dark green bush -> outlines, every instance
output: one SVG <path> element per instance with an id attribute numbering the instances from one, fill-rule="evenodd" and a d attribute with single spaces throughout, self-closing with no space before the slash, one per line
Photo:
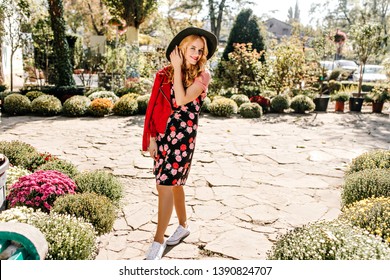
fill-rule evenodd
<path id="1" fill-rule="evenodd" d="M 24 115 L 31 112 L 31 103 L 29 99 L 27 97 L 17 93 L 14 93 L 9 95 L 4 98 L 4 102 L 3 109 L 4 107 L 4 112 L 10 115 Z"/>
<path id="2" fill-rule="evenodd" d="M 124 116 L 128 116 L 135 115 L 138 111 L 138 103 L 136 98 L 139 96 L 133 93 L 129 93 L 129 94 L 124 95 L 116 102 L 115 103 L 113 109 L 114 114 Z"/>
<path id="3" fill-rule="evenodd" d="M 62 104 L 60 100 L 56 97 L 51 95 L 41 95 L 35 99 L 31 102 L 32 112 L 38 115 L 49 116 L 57 115 L 57 114 L 61 113 L 62 109 Z"/>
<path id="4" fill-rule="evenodd" d="M 86 115 L 88 111 L 88 108 L 91 103 L 91 101 L 88 97 L 84 96 L 77 95 L 71 97 L 64 102 L 63 107 L 63 113 L 64 115 L 77 117 Z"/>
<path id="5" fill-rule="evenodd" d="M 30 161 L 31 157 L 32 157 L 38 154 L 38 151 L 31 145 L 27 143 L 18 140 L 15 140 L 11 141 L 0 141 L 0 153 L 4 154 L 9 160 L 9 162 L 13 165 L 15 165 L 21 167 L 25 167 Z"/>
<path id="6" fill-rule="evenodd" d="M 116 217 L 116 209 L 109 198 L 105 196 L 94 193 L 80 193 L 82 194 L 69 195 L 63 196 L 58 198 L 55 202 L 53 207 L 51 211 L 56 212 L 62 214 L 69 214 L 73 216 L 80 217 L 93 225 L 98 235 L 102 235 L 111 231 Z"/>
<path id="7" fill-rule="evenodd" d="M 150 94 L 144 94 L 146 95 L 141 95 L 137 97 L 138 109 L 138 113 L 141 114 L 145 114 L 146 112 L 147 107 L 150 99 Z"/>
<path id="8" fill-rule="evenodd" d="M 360 200 L 373 197 L 390 197 L 390 169 L 367 169 L 359 171 L 350 174 L 345 177 L 345 179 L 341 195 L 343 205 L 347 205 Z"/>
<path id="9" fill-rule="evenodd" d="M 39 166 L 38 170 L 55 170 L 59 171 L 74 180 L 75 178 L 79 173 L 79 172 L 76 166 L 72 163 L 68 161 L 56 158 L 56 159 L 51 160 L 46 162 L 40 166 Z"/>
<path id="10" fill-rule="evenodd" d="M 239 108 L 238 110 L 240 115 L 245 118 L 259 118 L 261 117 L 263 113 L 262 108 L 258 103 L 243 103 Z"/>
<path id="11" fill-rule="evenodd" d="M 386 244 L 382 242 L 382 239 L 370 234 L 366 231 L 360 228 L 351 225 L 340 220 L 332 221 L 321 221 L 296 228 L 279 237 L 271 250 L 267 255 L 267 259 L 274 260 L 361 260 L 390 259 L 390 249 Z"/>
<path id="12" fill-rule="evenodd" d="M 43 95 L 46 94 L 40 91 L 29 91 L 26 93 L 26 97 L 28 97 L 30 101 L 32 101 L 38 97 Z"/>
<path id="13" fill-rule="evenodd" d="M 86 192 L 93 192 L 99 194 L 104 195 L 111 199 L 114 205 L 118 205 L 119 201 L 123 196 L 123 186 L 121 182 L 114 175 L 103 170 L 96 170 L 92 171 L 85 171 L 79 174 L 75 178 L 77 187 L 77 192 L 85 193 Z"/>
<path id="14" fill-rule="evenodd" d="M 366 169 L 373 169 L 377 168 L 386 169 L 390 169 L 390 150 L 383 150 L 377 149 L 379 150 L 374 150 L 366 152 L 353 159 L 351 163 L 350 163 L 346 172 L 346 174 L 349 174 Z"/>
<path id="15" fill-rule="evenodd" d="M 275 95 L 271 100 L 271 107 L 272 111 L 279 113 L 283 113 L 282 112 L 290 107 L 291 100 L 289 96 L 287 95 Z"/>
<path id="16" fill-rule="evenodd" d="M 236 114 L 238 109 L 237 104 L 231 99 L 223 97 L 217 98 L 219 99 L 214 98 L 214 99 L 209 106 L 209 110 L 211 114 L 217 116 L 228 117 L 232 115 L 232 114 Z"/>
<path id="17" fill-rule="evenodd" d="M 315 109 L 315 105 L 312 99 L 307 96 L 299 94 L 292 98 L 290 106 L 294 111 L 296 113 L 304 114 L 307 111 L 312 111 Z"/>
<path id="18" fill-rule="evenodd" d="M 239 107 L 244 103 L 250 103 L 250 101 L 248 97 L 249 96 L 247 96 L 243 94 L 233 94 L 230 98 L 234 101 L 235 101 L 238 107 Z"/>

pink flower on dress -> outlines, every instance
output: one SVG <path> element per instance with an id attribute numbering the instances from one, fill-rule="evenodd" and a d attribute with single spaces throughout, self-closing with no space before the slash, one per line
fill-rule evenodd
<path id="1" fill-rule="evenodd" d="M 185 150 L 182 154 L 182 157 L 187 157 L 187 152 Z"/>
<path id="2" fill-rule="evenodd" d="M 195 118 L 195 114 L 194 113 L 190 113 L 189 116 L 190 119 L 194 119 Z"/>
<path id="3" fill-rule="evenodd" d="M 180 140 L 181 139 L 185 136 L 184 135 L 182 132 L 179 132 L 176 137 L 176 138 Z"/>
<path id="4" fill-rule="evenodd" d="M 172 168 L 171 164 L 167 163 L 166 165 L 166 169 L 170 170 Z"/>
<path id="5" fill-rule="evenodd" d="M 172 169 L 171 172 L 171 173 L 174 177 L 177 173 L 177 169 Z"/>
<path id="6" fill-rule="evenodd" d="M 166 181 L 168 178 L 169 177 L 165 174 L 163 174 L 160 176 L 160 180 L 162 181 Z"/>
<path id="7" fill-rule="evenodd" d="M 174 138 L 176 136 L 176 132 L 175 131 L 171 131 L 170 136 L 170 137 Z M 170 141 L 170 139 L 167 140 Z M 168 137 L 169 137 L 169 136 L 168 135 Z"/>
<path id="8" fill-rule="evenodd" d="M 175 158 L 175 159 L 177 162 L 181 162 L 182 161 L 182 157 L 179 155 L 178 154 Z"/>
<path id="9" fill-rule="evenodd" d="M 190 143 L 189 147 L 192 151 L 194 148 L 194 143 Z"/>
<path id="10" fill-rule="evenodd" d="M 172 144 L 175 145 L 178 141 L 176 138 L 172 140 Z"/>
<path id="11" fill-rule="evenodd" d="M 181 151 L 180 153 L 180 150 L 176 149 L 174 152 L 175 155 L 180 155 Z"/>
<path id="12" fill-rule="evenodd" d="M 180 124 L 180 126 L 184 128 L 185 127 L 187 126 L 186 122 L 182 121 Z"/>
<path id="13" fill-rule="evenodd" d="M 200 110 L 200 106 L 198 105 L 195 106 L 196 111 L 199 111 Z"/>
<path id="14" fill-rule="evenodd" d="M 187 132 L 191 134 L 193 130 L 192 127 L 187 127 Z"/>
<path id="15" fill-rule="evenodd" d="M 179 119 L 181 115 L 179 113 L 175 113 L 174 116 L 175 119 Z"/>

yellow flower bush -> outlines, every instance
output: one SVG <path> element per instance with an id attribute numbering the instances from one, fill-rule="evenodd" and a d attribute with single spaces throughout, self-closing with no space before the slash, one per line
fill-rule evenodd
<path id="1" fill-rule="evenodd" d="M 89 106 L 89 110 L 88 110 L 91 115 L 97 117 L 102 117 L 111 113 L 114 105 L 112 101 L 110 99 L 106 98 L 96 98 L 98 99 L 94 99 Z"/>

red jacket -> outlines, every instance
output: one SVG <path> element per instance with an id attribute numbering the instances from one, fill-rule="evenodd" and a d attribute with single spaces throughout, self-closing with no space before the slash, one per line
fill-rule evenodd
<path id="1" fill-rule="evenodd" d="M 168 81 L 168 77 L 167 66 L 157 72 L 154 82 L 151 95 L 145 116 L 143 136 L 142 143 L 142 151 L 147 151 L 150 143 L 150 137 L 156 137 L 158 133 L 165 133 L 167 121 L 172 111 L 171 106 L 171 91 L 172 83 Z"/>

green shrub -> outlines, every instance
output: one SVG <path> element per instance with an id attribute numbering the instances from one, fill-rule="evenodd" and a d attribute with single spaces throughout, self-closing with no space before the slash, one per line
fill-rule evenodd
<path id="1" fill-rule="evenodd" d="M 35 211 L 31 208 L 23 207 L 17 207 L 1 212 L 0 215 L 0 222 L 18 222 L 30 224 L 38 228 L 43 234 L 48 244 L 48 253 L 45 258 L 48 260 L 91 260 L 95 258 L 97 253 L 97 238 L 96 233 L 93 227 L 90 223 L 85 222 L 82 218 L 78 218 L 56 213 L 47 214 L 40 211 Z"/>
<path id="2" fill-rule="evenodd" d="M 48 162 L 56 159 L 57 158 L 51 155 L 52 154 L 45 152 L 47 153 L 37 153 L 33 154 L 27 159 L 23 165 L 23 167 L 33 172 L 37 170 L 40 166 Z"/>
<path id="3" fill-rule="evenodd" d="M 296 113 L 304 114 L 306 111 L 312 111 L 315 109 L 315 105 L 312 99 L 307 96 L 299 94 L 299 95 L 296 96 L 292 98 L 290 106 L 294 111 Z"/>
<path id="4" fill-rule="evenodd" d="M 103 117 L 106 115 L 110 114 L 114 105 L 110 99 L 102 98 L 97 98 L 92 101 L 88 108 L 88 113 L 96 117 Z"/>
<path id="5" fill-rule="evenodd" d="M 31 112 L 31 102 L 27 97 L 17 93 L 14 93 L 9 95 L 4 98 L 4 102 L 3 109 L 4 107 L 4 112 L 10 115 L 23 115 Z"/>
<path id="6" fill-rule="evenodd" d="M 25 168 L 16 166 L 9 166 L 7 173 L 6 183 L 7 189 L 8 190 L 10 186 L 17 182 L 20 177 L 31 174 L 31 172 Z"/>
<path id="7" fill-rule="evenodd" d="M 134 115 L 137 113 L 138 109 L 138 103 L 136 98 L 139 96 L 132 93 L 128 93 L 130 94 L 123 95 L 114 105 L 113 110 L 114 114 L 124 116 L 129 116 Z"/>
<path id="8" fill-rule="evenodd" d="M 61 197 L 56 200 L 54 205 L 52 211 L 62 214 L 70 214 L 70 215 L 83 218 L 86 221 L 92 224 L 99 235 L 107 233 L 111 231 L 116 217 L 116 210 L 114 206 L 108 197 L 94 193 L 83 193 L 81 194 L 69 195 Z"/>
<path id="9" fill-rule="evenodd" d="M 259 118 L 261 117 L 263 113 L 262 108 L 258 103 L 243 103 L 239 108 L 238 110 L 240 115 L 245 118 Z"/>
<path id="10" fill-rule="evenodd" d="M 342 87 L 342 83 L 338 81 L 333 80 L 329 80 L 328 85 L 329 93 L 332 94 L 336 92 L 340 91 L 340 90 Z"/>
<path id="11" fill-rule="evenodd" d="M 61 113 L 62 109 L 62 105 L 60 100 L 56 97 L 51 95 L 41 95 L 35 99 L 31 102 L 32 112 L 38 115 L 49 116 L 57 115 L 57 114 Z"/>
<path id="12" fill-rule="evenodd" d="M 42 170 L 56 170 L 66 175 L 72 179 L 76 179 L 75 178 L 79 173 L 76 166 L 72 163 L 68 161 L 60 159 L 57 158 L 46 162 L 37 169 Z"/>
<path id="13" fill-rule="evenodd" d="M 238 107 L 239 107 L 243 104 L 246 103 L 250 103 L 250 101 L 248 97 L 246 95 L 242 94 L 233 94 L 230 98 L 234 101 L 235 101 Z"/>
<path id="14" fill-rule="evenodd" d="M 121 182 L 113 175 L 103 170 L 95 170 L 93 171 L 85 171 L 77 175 L 75 179 L 77 187 L 77 192 L 85 193 L 86 192 L 93 192 L 98 194 L 107 196 L 117 206 L 119 202 L 123 195 L 123 186 Z"/>
<path id="15" fill-rule="evenodd" d="M 97 92 L 101 91 L 105 91 L 107 90 L 103 87 L 98 87 L 96 88 L 92 88 L 85 92 L 84 95 L 85 96 L 89 97 L 91 94 Z"/>
<path id="16" fill-rule="evenodd" d="M 362 260 L 385 259 L 390 259 L 390 248 L 379 238 L 362 229 L 351 225 L 340 220 L 332 221 L 321 221 L 296 228 L 279 237 L 271 250 L 267 255 L 267 259 L 274 260 Z"/>
<path id="17" fill-rule="evenodd" d="M 89 98 L 85 96 L 75 95 L 65 101 L 63 105 L 63 111 L 64 115 L 77 117 L 86 115 L 88 111 L 88 108 L 91 102 Z"/>
<path id="18" fill-rule="evenodd" d="M 378 149 L 380 150 L 374 150 L 366 152 L 353 159 L 351 163 L 350 163 L 346 172 L 346 174 L 350 174 L 354 172 L 360 171 L 366 169 L 373 169 L 377 168 L 384 169 L 390 169 L 390 150 L 382 150 Z"/>
<path id="19" fill-rule="evenodd" d="M 203 101 L 202 108 L 200 109 L 204 112 L 210 112 L 209 108 L 211 103 L 211 99 L 210 98 L 206 96 L 206 97 Z"/>
<path id="20" fill-rule="evenodd" d="M 291 101 L 290 97 L 287 95 L 275 95 L 271 100 L 271 108 L 274 112 L 281 113 L 283 112 L 290 107 Z"/>
<path id="21" fill-rule="evenodd" d="M 345 177 L 345 179 L 341 195 L 343 205 L 347 205 L 360 200 L 373 197 L 390 197 L 390 169 L 367 169 L 359 171 L 350 174 Z"/>
<path id="22" fill-rule="evenodd" d="M 147 109 L 148 104 L 150 99 L 150 94 L 144 94 L 146 95 L 141 95 L 137 97 L 138 111 L 139 114 L 145 114 Z"/>
<path id="23" fill-rule="evenodd" d="M 110 91 L 98 91 L 94 92 L 88 96 L 92 102 L 93 101 L 96 99 L 100 99 L 103 98 L 111 100 L 113 104 L 118 100 L 119 100 L 119 98 L 114 92 Z"/>
<path id="24" fill-rule="evenodd" d="M 39 153 L 38 152 L 32 145 L 18 140 L 14 140 L 12 141 L 0 141 L 0 153 L 4 154 L 9 160 L 9 162 L 13 165 L 21 167 L 25 167 L 30 160 L 31 157 Z"/>
<path id="25" fill-rule="evenodd" d="M 217 116 L 228 117 L 232 115 L 232 114 L 236 114 L 238 109 L 237 104 L 231 99 L 223 97 L 219 97 L 221 98 L 214 98 L 209 107 L 210 113 L 213 115 Z"/>
<path id="26" fill-rule="evenodd" d="M 28 97 L 30 101 L 32 101 L 38 97 L 46 94 L 40 91 L 30 91 L 26 93 L 26 97 Z"/>
<path id="27" fill-rule="evenodd" d="M 343 209 L 343 214 L 339 217 L 342 219 L 346 219 L 354 225 L 365 229 L 372 234 L 376 235 L 380 237 L 390 245 L 390 197 L 379 197 L 377 198 L 370 198 L 358 201 L 350 205 Z"/>
<path id="28" fill-rule="evenodd" d="M 7 88 L 7 86 L 6 85 L 0 84 L 0 92 L 4 92 Z"/>
<path id="29" fill-rule="evenodd" d="M 350 96 L 350 94 L 345 92 L 338 92 L 331 95 L 331 100 L 334 101 L 338 101 L 345 102 L 349 100 Z"/>

